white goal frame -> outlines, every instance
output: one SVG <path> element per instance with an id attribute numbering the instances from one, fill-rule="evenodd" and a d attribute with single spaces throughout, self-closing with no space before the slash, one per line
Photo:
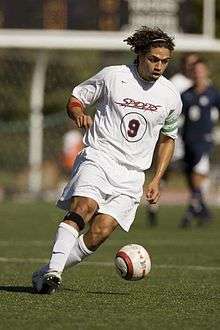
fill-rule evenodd
<path id="1" fill-rule="evenodd" d="M 53 49 L 84 49 L 107 50 L 116 50 L 123 51 L 128 49 L 123 40 L 130 35 L 130 31 L 117 32 L 97 31 L 78 31 L 44 30 L 34 30 L 12 29 L 2 29 L 0 32 L 0 48 L 11 48 L 42 49 L 46 50 Z M 220 40 L 213 37 L 207 32 L 207 34 L 184 34 L 178 33 L 174 35 L 176 47 L 175 48 L 176 51 L 188 51 L 207 52 L 220 51 Z"/>

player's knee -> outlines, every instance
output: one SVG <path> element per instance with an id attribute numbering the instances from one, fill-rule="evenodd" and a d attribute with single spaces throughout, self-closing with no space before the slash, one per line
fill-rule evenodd
<path id="1" fill-rule="evenodd" d="M 85 225 L 85 221 L 83 217 L 79 214 L 75 212 L 69 211 L 65 216 L 63 220 L 63 221 L 72 225 L 73 225 L 74 222 L 74 227 L 78 230 L 80 231 L 84 229 Z"/>
<path id="2" fill-rule="evenodd" d="M 96 210 L 96 205 L 93 200 L 88 199 L 84 199 L 73 203 L 71 206 L 71 211 L 76 213 L 80 215 L 84 220 L 86 222 L 88 222 L 91 218 Z"/>

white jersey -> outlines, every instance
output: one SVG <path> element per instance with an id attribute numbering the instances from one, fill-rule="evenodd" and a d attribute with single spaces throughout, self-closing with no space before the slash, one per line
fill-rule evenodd
<path id="1" fill-rule="evenodd" d="M 94 151 L 97 155 L 97 151 L 121 164 L 141 171 L 149 168 L 151 164 L 154 151 L 160 132 L 174 139 L 177 137 L 177 121 L 181 111 L 182 105 L 179 93 L 171 82 L 162 76 L 156 81 L 148 82 L 142 79 L 138 74 L 136 65 L 121 65 L 117 66 L 106 67 L 97 74 L 74 88 L 72 94 L 75 97 L 86 107 L 95 103 L 97 108 L 92 127 L 87 132 L 84 137 L 84 142 L 88 149 L 88 153 Z"/>

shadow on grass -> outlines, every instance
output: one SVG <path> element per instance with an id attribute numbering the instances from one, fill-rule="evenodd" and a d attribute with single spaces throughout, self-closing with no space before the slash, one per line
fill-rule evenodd
<path id="1" fill-rule="evenodd" d="M 30 293 L 34 294 L 35 292 L 33 288 L 32 287 L 20 286 L 0 286 L 0 291 L 14 292 L 21 293 Z"/>
<path id="2" fill-rule="evenodd" d="M 37 294 L 33 287 L 21 286 L 11 286 L 7 285 L 3 286 L 0 285 L 0 292 L 3 291 L 9 292 L 22 293 Z M 87 294 L 106 295 L 129 295 L 129 292 L 124 292 L 102 291 L 87 291 Z M 59 291 L 68 291 L 76 293 L 78 293 L 81 291 L 78 289 L 74 289 L 61 287 Z"/>
<path id="3" fill-rule="evenodd" d="M 103 295 L 129 295 L 129 293 L 127 292 L 122 292 L 114 291 L 116 292 L 110 291 L 86 291 L 86 294 L 90 294 Z M 66 288 L 62 287 L 61 291 L 68 291 L 76 293 L 78 293 L 82 292 L 82 290 L 76 289 Z"/>
<path id="4" fill-rule="evenodd" d="M 67 291 L 75 293 L 79 293 L 82 292 L 78 289 L 76 289 L 66 288 L 62 286 L 59 290 L 60 291 Z"/>

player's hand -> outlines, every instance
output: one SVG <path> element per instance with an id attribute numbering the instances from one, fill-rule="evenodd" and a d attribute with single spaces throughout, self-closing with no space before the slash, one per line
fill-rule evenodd
<path id="1" fill-rule="evenodd" d="M 88 115 L 84 114 L 79 114 L 81 115 L 76 115 L 74 119 L 75 122 L 78 128 L 82 128 L 86 129 L 86 130 L 90 128 L 93 122 L 92 118 Z"/>
<path id="2" fill-rule="evenodd" d="M 156 204 L 158 202 L 160 195 L 160 191 L 159 182 L 151 181 L 147 186 L 145 190 L 145 192 L 146 200 L 151 204 Z"/>

